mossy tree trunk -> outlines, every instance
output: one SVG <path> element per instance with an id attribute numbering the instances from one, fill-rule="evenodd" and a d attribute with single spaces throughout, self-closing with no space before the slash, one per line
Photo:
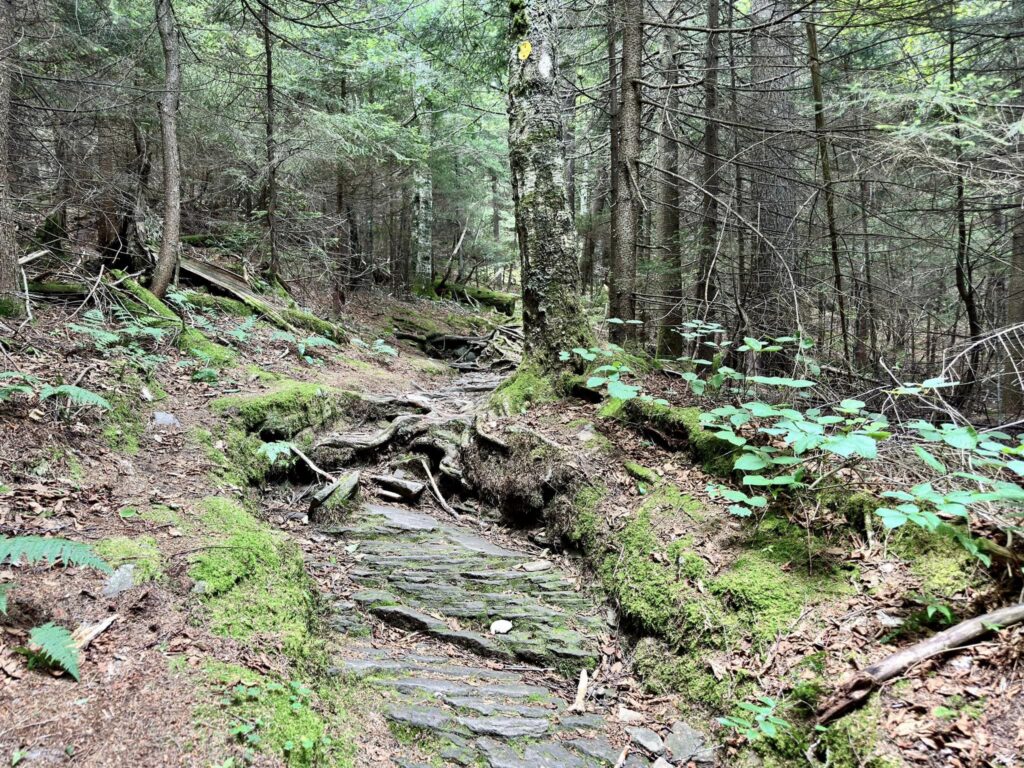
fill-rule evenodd
<path id="1" fill-rule="evenodd" d="M 665 74 L 665 106 L 659 121 L 658 158 L 660 174 L 658 178 L 657 240 L 662 262 L 662 292 L 671 303 L 661 320 L 657 343 L 657 354 L 666 357 L 679 357 L 682 353 L 682 337 L 678 331 L 683 322 L 682 261 L 680 250 L 680 203 L 678 145 L 675 136 L 675 113 L 678 108 L 678 72 L 676 31 L 667 25 L 662 34 L 661 67 Z M 666 17 L 671 22 L 671 6 Z"/>
<path id="2" fill-rule="evenodd" d="M 523 291 L 523 319 L 526 357 L 546 370 L 559 367 L 559 352 L 581 346 L 588 348 L 593 340 L 580 302 L 576 233 L 571 217 L 564 176 L 565 162 L 556 51 L 556 21 L 543 0 L 510 0 L 512 48 L 509 61 L 509 145 L 515 219 L 520 254 Z"/>
<path id="3" fill-rule="evenodd" d="M 17 295 L 18 273 L 18 256 L 16 244 L 11 197 L 8 150 L 12 61 L 14 12 L 11 0 L 0 0 L 0 315 L 20 314 L 20 302 Z"/>

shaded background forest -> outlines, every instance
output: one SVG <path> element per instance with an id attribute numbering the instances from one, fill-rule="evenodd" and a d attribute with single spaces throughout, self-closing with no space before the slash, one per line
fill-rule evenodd
<path id="1" fill-rule="evenodd" d="M 673 329 L 697 319 L 707 337 L 806 335 L 817 342 L 817 357 L 837 379 L 862 389 L 940 376 L 961 382 L 955 403 L 992 422 L 1020 418 L 1024 323 L 1024 211 L 1021 207 L 1021 77 L 1024 52 L 1024 7 L 1018 2 L 654 2 L 614 0 L 608 3 L 550 4 L 559 22 L 568 190 L 579 235 L 581 286 L 597 315 L 640 322 L 608 326 L 613 341 L 639 339 L 664 355 L 680 355 L 691 342 Z M 505 101 L 508 6 L 486 0 L 446 3 L 177 0 L 172 9 L 183 74 L 178 122 L 183 247 L 222 255 L 240 271 L 282 282 L 300 301 L 339 313 L 358 291 L 426 291 L 438 280 L 517 290 L 518 270 L 508 186 Z M 21 1 L 3 4 L 2 69 L 12 97 L 0 134 L 8 149 L 8 213 L 17 227 L 17 245 L 0 238 L 3 262 L 46 248 L 44 277 L 56 278 L 80 262 L 144 270 L 160 248 L 163 168 L 158 100 L 164 92 L 165 68 L 156 21 L 162 3 Z M 6 269 L 7 281 L 23 282 L 20 270 Z"/>

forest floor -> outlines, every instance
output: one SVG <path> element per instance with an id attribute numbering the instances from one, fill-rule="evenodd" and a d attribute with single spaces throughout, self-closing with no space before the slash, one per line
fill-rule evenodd
<path id="1" fill-rule="evenodd" d="M 0 758 L 22 766 L 473 765 L 517 767 L 807 765 L 813 751 L 834 766 L 1015 766 L 1024 747 L 1024 631 L 1011 629 L 901 677 L 823 737 L 753 743 L 715 723 L 741 700 L 766 695 L 788 703 L 775 714 L 796 720 L 843 674 L 878 658 L 927 629 L 920 618 L 934 593 L 968 616 L 988 593 L 979 575 L 955 553 L 909 542 L 811 535 L 783 520 L 753 530 L 708 493 L 715 480 L 686 450 L 674 450 L 606 404 L 491 391 L 501 378 L 488 372 L 458 372 L 393 333 L 478 334 L 508 320 L 441 302 L 373 299 L 350 304 L 344 321 L 350 336 L 379 342 L 303 350 L 269 326 L 214 311 L 205 313 L 204 332 L 235 349 L 235 359 L 217 372 L 200 367 L 168 343 L 140 367 L 140 351 L 95 344 L 71 324 L 84 322 L 77 307 L 44 306 L 4 344 L 4 368 L 89 389 L 112 403 L 109 413 L 15 397 L 0 407 L 0 533 L 59 537 L 89 543 L 116 571 L 0 564 L 0 580 L 14 584 L 0 629 Z M 434 436 L 468 424 L 492 441 L 492 454 L 470 448 L 466 475 L 482 490 L 477 494 L 432 493 L 429 483 L 441 480 L 435 455 L 427 474 L 409 445 L 356 452 L 330 473 L 362 472 L 358 501 L 310 518 L 310 496 L 323 482 L 270 467 L 265 446 L 339 433 L 367 438 L 401 417 L 427 419 Z M 70 628 L 103 628 L 82 651 L 79 682 L 20 653 L 32 628 L 51 621 Z M 373 475 L 396 475 L 428 486 L 411 505 L 384 496 Z M 647 389 L 676 403 L 683 398 L 673 379 L 651 372 Z M 503 416 L 487 406 L 503 398 L 514 406 Z M 598 531 L 618 549 L 596 551 Z M 380 397 L 374 404 L 352 400 L 351 392 Z"/>

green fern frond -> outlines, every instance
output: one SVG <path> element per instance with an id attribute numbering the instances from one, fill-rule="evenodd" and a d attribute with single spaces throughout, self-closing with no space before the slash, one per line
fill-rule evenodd
<path id="1" fill-rule="evenodd" d="M 94 406 L 106 410 L 111 410 L 111 404 L 101 396 L 87 389 L 71 385 L 44 386 L 39 395 L 41 401 L 56 396 L 66 396 L 73 405 L 85 406 Z"/>
<path id="2" fill-rule="evenodd" d="M 0 386 L 0 402 L 5 401 L 15 394 L 27 394 L 31 395 L 34 391 L 31 386 L 25 385 L 13 385 L 9 386 Z"/>
<path id="3" fill-rule="evenodd" d="M 21 381 L 30 384 L 36 385 L 40 382 L 37 376 L 16 371 L 2 371 L 0 374 L 0 380 L 9 381 Z"/>
<path id="4" fill-rule="evenodd" d="M 108 573 L 112 570 L 107 563 L 95 554 L 89 545 L 64 539 L 34 536 L 0 537 L 0 563 L 7 561 L 16 563 L 24 559 L 30 564 L 45 562 L 54 563 L 61 561 L 66 565 L 89 566 Z"/>
<path id="5" fill-rule="evenodd" d="M 91 338 L 98 348 L 102 349 L 118 343 L 120 338 L 118 334 L 99 327 L 74 323 L 70 323 L 68 326 L 73 332 L 86 335 Z"/>
<path id="6" fill-rule="evenodd" d="M 30 631 L 30 641 L 40 649 L 36 654 L 46 661 L 65 670 L 77 681 L 80 679 L 78 658 L 79 652 L 71 633 L 66 629 L 56 625 L 51 622 L 35 628 Z"/>

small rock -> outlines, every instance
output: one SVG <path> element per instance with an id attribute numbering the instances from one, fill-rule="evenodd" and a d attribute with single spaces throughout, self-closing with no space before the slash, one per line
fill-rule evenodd
<path id="1" fill-rule="evenodd" d="M 527 572 L 541 572 L 549 569 L 553 566 L 550 561 L 542 560 L 535 560 L 523 564 L 522 569 Z"/>
<path id="2" fill-rule="evenodd" d="M 500 619 L 493 622 L 490 626 L 490 632 L 493 634 L 507 634 L 513 629 L 513 625 L 509 620 Z"/>
<path id="3" fill-rule="evenodd" d="M 663 757 L 658 757 L 658 758 L 653 765 L 652 768 L 673 768 L 671 763 L 667 762 Z"/>
<path id="4" fill-rule="evenodd" d="M 693 762 L 699 765 L 711 765 L 714 761 L 714 755 L 712 750 L 705 746 L 704 735 L 684 722 L 678 721 L 673 724 L 670 732 L 665 739 L 665 743 L 671 756 L 678 762 L 682 763 Z"/>
<path id="5" fill-rule="evenodd" d="M 641 728 L 629 727 L 625 729 L 630 736 L 633 742 L 650 753 L 655 755 L 659 755 L 665 751 L 665 746 L 660 736 L 653 731 L 647 728 Z"/>
<path id="6" fill-rule="evenodd" d="M 617 718 L 620 722 L 627 723 L 637 723 L 641 722 L 646 718 L 640 713 L 620 705 L 617 712 Z"/>
<path id="7" fill-rule="evenodd" d="M 154 411 L 153 416 L 153 421 L 156 426 L 179 427 L 181 426 L 179 420 L 171 413 L 160 411 Z"/>
<path id="8" fill-rule="evenodd" d="M 135 566 L 131 564 L 126 564 L 117 568 L 108 579 L 102 591 L 103 596 L 109 598 L 114 598 L 126 591 L 131 589 L 134 585 L 134 576 Z"/>
<path id="9" fill-rule="evenodd" d="M 206 581 L 200 580 L 195 582 L 193 586 L 191 591 L 195 594 L 202 594 L 206 593 L 208 589 L 208 585 Z"/>
<path id="10" fill-rule="evenodd" d="M 479 735 L 496 737 L 507 739 L 525 737 L 537 737 L 544 734 L 548 729 L 548 722 L 544 719 L 495 716 L 491 717 L 461 717 L 457 719 L 459 723 L 474 733 Z"/>
<path id="11" fill-rule="evenodd" d="M 891 616 L 883 611 L 877 611 L 876 616 L 882 626 L 888 628 L 896 628 L 902 626 L 904 622 L 901 618 Z"/>

